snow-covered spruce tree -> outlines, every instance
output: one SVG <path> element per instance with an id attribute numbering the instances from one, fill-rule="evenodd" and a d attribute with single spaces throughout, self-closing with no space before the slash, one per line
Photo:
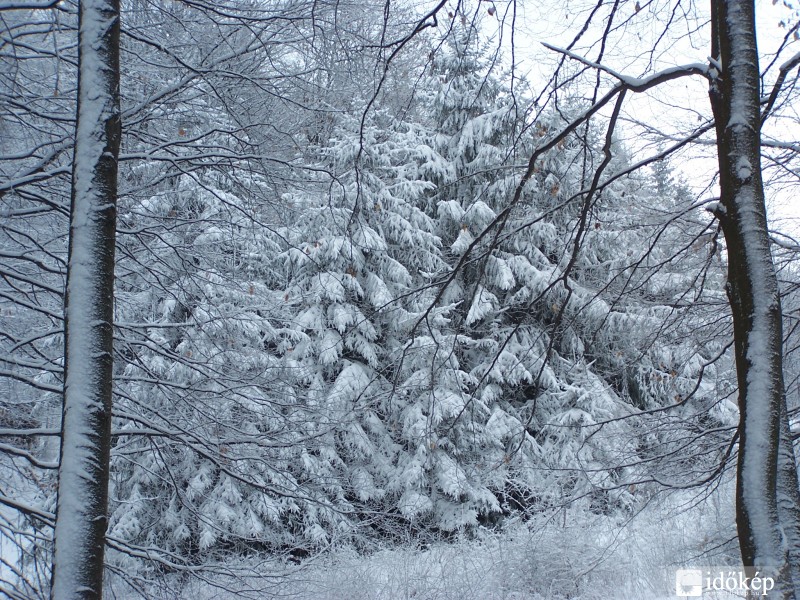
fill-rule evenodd
<path id="1" fill-rule="evenodd" d="M 551 377 L 553 372 L 541 360 L 543 340 L 525 329 L 512 333 L 505 314 L 508 296 L 514 292 L 520 272 L 528 266 L 493 248 L 492 235 L 474 247 L 475 237 L 494 221 L 513 190 L 514 137 L 518 132 L 513 103 L 501 83 L 501 76 L 490 72 L 492 65 L 474 27 L 464 25 L 451 34 L 435 55 L 426 88 L 420 92 L 427 132 L 426 147 L 418 170 L 435 186 L 426 194 L 424 208 L 435 220 L 448 268 L 437 279 L 436 307 L 449 307 L 446 326 L 433 327 L 423 319 L 416 323 L 408 359 L 400 366 L 408 444 L 416 437 L 415 486 L 411 488 L 417 512 L 445 531 L 474 527 L 481 519 L 494 519 L 505 507 L 523 508 L 545 488 L 536 471 L 538 443 L 526 430 L 525 394 L 533 391 L 541 368 Z"/>
<path id="2" fill-rule="evenodd" d="M 642 490 L 641 481 L 656 481 L 655 490 L 673 486 L 704 485 L 719 474 L 717 467 L 728 460 L 736 411 L 732 403 L 731 357 L 728 351 L 729 319 L 719 316 L 725 305 L 723 244 L 716 223 L 700 202 L 687 210 L 685 201 L 693 195 L 687 187 L 671 180 L 669 165 L 657 162 L 652 172 L 629 169 L 634 161 L 613 137 L 605 141 L 589 126 L 585 132 L 568 136 L 538 161 L 534 182 L 549 188 L 554 197 L 547 219 L 552 232 L 540 247 L 546 255 L 561 266 L 572 260 L 569 275 L 571 294 L 556 332 L 560 348 L 577 334 L 586 361 L 626 404 L 634 429 L 629 432 L 628 457 L 619 462 L 639 465 L 622 479 Z M 562 103 L 560 111 L 545 113 L 538 121 L 534 133 L 545 142 L 585 108 L 585 102 Z M 589 204 L 584 202 L 600 159 L 602 144 L 610 144 L 611 158 Z M 582 219 L 584 223 L 580 239 L 577 234 Z"/>
<path id="3" fill-rule="evenodd" d="M 454 287 L 464 288 L 461 274 L 448 283 L 452 268 L 462 251 L 443 248 L 464 240 L 466 225 L 447 222 L 446 209 L 462 210 L 459 201 L 445 199 L 449 192 L 462 201 L 476 230 L 488 223 L 491 209 L 486 202 L 473 203 L 470 194 L 484 186 L 489 177 L 479 181 L 463 165 L 493 169 L 502 164 L 503 129 L 511 126 L 507 107 L 498 104 L 493 86 L 464 120 L 460 105 L 448 124 L 425 116 L 424 106 L 444 101 L 465 102 L 481 83 L 479 51 L 467 58 L 476 62 L 460 72 L 454 66 L 464 57 L 455 50 L 450 77 L 469 92 L 447 98 L 436 89 L 448 67 L 432 74 L 430 95 L 419 99 L 405 123 L 396 123 L 377 110 L 365 126 L 342 127 L 325 153 L 337 179 L 334 193 L 294 200 L 308 218 L 300 223 L 299 237 L 287 255 L 295 275 L 287 297 L 298 304 L 298 322 L 308 339 L 291 350 L 309 374 L 308 390 L 337 417 L 328 443 L 329 451 L 316 460 L 330 478 L 347 474 L 345 491 L 362 520 L 383 514 L 380 530 L 396 537 L 409 527 L 419 534 L 447 533 L 475 527 L 480 519 L 499 514 L 509 475 L 517 496 L 532 495 L 534 470 L 510 466 L 515 433 L 523 434 L 521 418 L 502 411 L 491 394 L 526 378 L 525 369 L 509 363 L 495 369 L 500 383 L 479 396 L 485 386 L 471 362 L 491 362 L 498 345 L 491 339 L 481 348 L 484 332 L 464 333 L 464 323 L 470 310 Z M 521 456 L 530 457 L 536 443 L 525 435 Z M 475 312 L 469 325 L 482 319 Z"/>
<path id="4" fill-rule="evenodd" d="M 518 153 L 530 147 L 516 142 L 522 132 L 512 99 L 481 48 L 476 28 L 466 27 L 450 37 L 435 58 L 433 74 L 439 84 L 430 90 L 429 149 L 420 168 L 437 187 L 427 195 L 428 210 L 437 216 L 437 231 L 447 252 L 449 271 L 441 276 L 437 303 L 451 307 L 449 327 L 429 332 L 423 323 L 415 329 L 415 338 L 431 355 L 418 366 L 404 363 L 407 389 L 416 388 L 413 409 L 418 430 L 427 432 L 433 472 L 447 487 L 430 506 L 446 515 L 448 528 L 466 528 L 503 511 L 528 510 L 561 504 L 567 498 L 586 494 L 610 473 L 612 436 L 597 435 L 591 424 L 621 415 L 623 403 L 585 364 L 581 339 L 574 330 L 563 334 L 554 329 L 563 296 L 561 255 L 568 244 L 552 221 L 560 198 L 578 188 L 569 157 L 561 156 L 560 170 L 546 162 L 545 171 L 527 190 L 520 204 L 506 216 L 517 181 L 512 166 Z M 618 432 L 619 425 L 610 425 L 602 433 Z M 554 334 L 562 338 L 557 348 L 553 343 Z"/>
<path id="5" fill-rule="evenodd" d="M 149 547 L 155 564 L 179 570 L 185 562 L 207 561 L 225 551 L 291 547 L 318 536 L 313 513 L 326 511 L 324 494 L 297 482 L 303 445 L 305 424 L 319 416 L 290 394 L 295 375 L 281 362 L 285 321 L 284 281 L 273 267 L 275 257 L 286 247 L 281 233 L 295 216 L 279 198 L 288 188 L 304 185 L 303 164 L 294 151 L 302 139 L 304 81 L 294 71 L 308 71 L 280 42 L 285 35 L 300 44 L 297 32 L 281 26 L 283 16 L 296 18 L 299 26 L 309 7 L 299 3 L 273 6 L 270 20 L 262 7 L 233 2 L 219 15 L 214 5 L 176 6 L 133 2 L 126 49 L 138 69 L 124 88 L 130 121 L 123 172 L 125 197 L 121 212 L 120 256 L 118 261 L 117 414 L 112 486 L 112 535 L 122 553 L 112 554 L 112 560 L 127 562 L 128 545 Z M 287 131 L 267 125 L 279 112 L 293 115 L 281 120 Z M 160 82 L 166 72 L 176 84 Z M 261 20 L 256 28 L 250 20 L 255 13 Z"/>
<path id="6" fill-rule="evenodd" d="M 713 364 L 725 346 L 714 337 L 706 341 L 696 306 L 712 311 L 720 299 L 721 281 L 718 254 L 709 251 L 708 215 L 672 216 L 685 221 L 685 234 L 651 243 L 654 227 L 643 227 L 630 206 L 661 206 L 666 211 L 685 190 L 661 188 L 650 178 L 619 176 L 630 164 L 623 154 L 610 164 L 608 181 L 586 207 L 584 201 L 605 140 L 591 128 L 582 136 L 572 134 L 540 157 L 533 177 L 516 205 L 508 210 L 516 181 L 510 167 L 517 153 L 529 152 L 562 127 L 569 111 L 581 111 L 579 104 L 539 116 L 525 137 L 513 117 L 514 106 L 482 56 L 474 29 L 455 34 L 437 55 L 434 71 L 442 85 L 431 91 L 430 147 L 421 168 L 437 186 L 427 201 L 428 211 L 436 210 L 438 230 L 452 270 L 438 299 L 444 305 L 454 305 L 449 329 L 434 347 L 448 362 L 433 361 L 415 377 L 437 382 L 449 392 L 448 401 L 460 397 L 462 405 L 453 421 L 444 421 L 445 440 L 471 439 L 484 457 L 492 444 L 496 450 L 493 462 L 473 462 L 462 481 L 484 481 L 504 509 L 542 507 L 589 496 L 597 508 L 627 505 L 637 484 L 657 479 L 669 462 L 671 474 L 660 482 L 667 485 L 699 480 L 707 464 L 690 469 L 691 440 L 707 441 L 712 464 L 730 436 L 730 405 L 717 402 L 720 380 Z M 676 422 L 694 431 L 688 436 L 672 433 L 677 446 L 665 454 L 670 462 L 653 450 L 653 435 L 663 443 Z M 677 405 L 677 410 L 654 422 L 643 419 L 647 411 Z M 425 420 L 438 409 L 435 396 L 418 408 Z M 727 433 L 705 440 L 707 431 L 727 427 Z M 694 420 L 710 410 L 711 414 L 702 427 Z M 585 217 L 584 235 L 577 239 L 578 223 Z"/>
<path id="7" fill-rule="evenodd" d="M 694 485 L 704 486 L 721 474 L 719 470 L 729 465 L 737 411 L 733 403 L 732 357 L 729 351 L 730 321 L 724 315 L 724 263 L 718 229 L 708 212 L 699 207 L 688 211 L 680 206 L 691 192 L 679 184 L 664 185 L 647 173 L 635 173 L 605 188 L 592 209 L 592 223 L 582 242 L 581 256 L 573 276 L 588 288 L 574 310 L 581 313 L 583 304 L 594 297 L 602 298 L 605 309 L 580 327 L 594 368 L 641 417 L 636 422 L 636 455 L 630 459 L 640 461 L 635 479 L 656 482 L 656 489 Z M 612 164 L 615 171 L 624 170 L 627 161 L 621 148 L 614 149 L 621 159 Z"/>
<path id="8" fill-rule="evenodd" d="M 144 233 L 129 239 L 117 268 L 126 274 L 120 296 L 126 303 L 119 326 L 126 334 L 118 349 L 128 364 L 118 376 L 120 430 L 115 445 L 112 495 L 119 503 L 113 514 L 111 532 L 122 540 L 154 546 L 188 559 L 223 542 L 230 547 L 286 543 L 287 528 L 278 522 L 294 504 L 281 498 L 298 494 L 290 477 L 283 471 L 279 448 L 290 447 L 298 428 L 292 421 L 297 417 L 280 393 L 282 371 L 267 348 L 279 337 L 280 305 L 278 294 L 270 291 L 270 273 L 264 269 L 279 247 L 264 222 L 273 219 L 268 208 L 255 206 L 231 193 L 230 179 L 222 173 L 183 175 L 174 187 L 123 214 L 123 218 Z M 249 181 L 254 188 L 264 184 L 255 177 Z"/>
<path id="9" fill-rule="evenodd" d="M 193 159 L 207 148 L 230 148 L 229 131 L 236 131 L 233 142 L 249 144 L 248 131 L 238 131 L 225 105 L 206 102 L 194 126 L 209 133 L 181 143 L 179 162 L 192 165 L 191 172 L 181 174 L 145 164 L 130 170 L 129 184 L 136 193 L 119 217 L 126 227 L 118 263 L 120 308 L 118 353 L 127 365 L 118 373 L 119 434 L 114 454 L 112 536 L 126 544 L 150 547 L 156 564 L 171 570 L 220 559 L 225 552 L 276 551 L 320 543 L 329 532 L 338 530 L 343 511 L 330 502 L 325 483 L 303 462 L 307 447 L 317 448 L 318 440 L 307 433 L 326 417 L 295 392 L 299 375 L 282 357 L 295 343 L 285 296 L 286 278 L 277 258 L 286 249 L 287 231 L 298 216 L 285 199 L 273 200 L 287 185 L 276 168 L 268 181 L 249 157 L 238 158 L 237 148 L 224 151 L 236 169 L 222 168 L 215 159 Z M 191 125 L 167 122 L 179 132 Z M 124 547 L 114 560 L 126 562 Z"/>
<path id="10" fill-rule="evenodd" d="M 411 442 L 403 438 L 408 425 L 402 407 L 403 385 L 394 370 L 412 353 L 407 336 L 436 292 L 430 287 L 436 273 L 444 269 L 438 237 L 433 234 L 434 222 L 419 207 L 432 184 L 420 177 L 417 167 L 421 144 L 416 126 L 396 123 L 379 111 L 361 132 L 357 118 L 338 126 L 328 147 L 321 149 L 321 157 L 336 178 L 313 194 L 297 194 L 290 199 L 300 218 L 285 234 L 289 246 L 281 258 L 286 275 L 285 301 L 294 311 L 295 344 L 284 350 L 288 367 L 298 375 L 295 393 L 323 414 L 314 429 L 320 444 L 303 455 L 314 476 L 328 482 L 336 496 L 347 503 L 355 523 L 393 536 L 403 532 L 396 522 L 413 521 L 418 511 L 414 490 L 418 482 L 411 471 L 421 439 L 416 431 Z M 436 326 L 443 324 L 442 309 L 435 309 L 429 319 Z"/>
<path id="11" fill-rule="evenodd" d="M 554 244 L 563 244 L 561 265 L 575 257 L 570 273 L 572 293 L 569 304 L 564 307 L 560 345 L 575 333 L 582 342 L 584 359 L 624 402 L 629 425 L 616 461 L 629 466 L 623 471 L 615 470 L 607 484 L 647 494 L 675 487 L 708 485 L 730 462 L 736 414 L 733 403 L 732 360 L 728 345 L 730 321 L 724 317 L 724 264 L 722 244 L 716 223 L 699 201 L 694 209 L 684 207 L 691 193 L 685 186 L 670 181 L 668 165 L 658 165 L 654 173 L 629 171 L 633 162 L 623 146 L 611 138 L 604 142 L 595 134 L 596 143 L 610 143 L 612 156 L 599 183 L 597 193 L 588 205 L 583 203 L 599 160 L 580 170 L 579 194 L 566 194 L 550 220 L 557 231 L 548 245 L 550 257 L 559 255 Z M 565 138 L 562 151 L 543 157 L 537 177 L 550 176 L 570 153 L 569 163 L 582 165 L 587 134 Z M 551 115 L 540 134 L 546 141 L 549 131 L 559 131 L 573 115 L 563 106 L 558 117 Z M 586 220 L 580 240 L 576 234 L 581 218 Z M 580 104 L 572 108 L 576 113 L 586 108 Z"/>

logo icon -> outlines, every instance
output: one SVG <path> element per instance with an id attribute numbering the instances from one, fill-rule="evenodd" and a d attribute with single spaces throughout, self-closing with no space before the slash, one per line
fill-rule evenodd
<path id="1" fill-rule="evenodd" d="M 676 572 L 676 595 L 680 597 L 700 597 L 703 595 L 702 578 L 702 570 L 698 569 L 681 569 Z"/>

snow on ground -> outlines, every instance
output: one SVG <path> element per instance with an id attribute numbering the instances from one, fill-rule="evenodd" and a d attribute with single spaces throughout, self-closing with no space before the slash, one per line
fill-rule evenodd
<path id="1" fill-rule="evenodd" d="M 570 510 L 539 516 L 526 523 L 509 523 L 503 533 L 486 533 L 482 537 L 453 544 L 438 544 L 428 548 L 388 549 L 365 556 L 343 550 L 309 560 L 304 565 L 285 571 L 287 565 L 258 566 L 261 578 L 213 577 L 207 582 L 169 576 L 152 583 L 147 595 L 154 600 L 230 600 L 241 598 L 290 598 L 294 600 L 597 600 L 675 600 L 675 569 L 687 566 L 735 564 L 736 556 L 731 490 L 719 490 L 715 498 L 702 500 L 685 494 L 651 502 L 646 508 L 626 520 Z M 109 588 L 108 598 L 132 599 L 119 581 Z"/>

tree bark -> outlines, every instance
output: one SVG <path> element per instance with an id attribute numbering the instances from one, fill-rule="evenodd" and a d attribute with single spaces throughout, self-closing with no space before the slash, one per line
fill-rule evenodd
<path id="1" fill-rule="evenodd" d="M 106 529 L 112 398 L 113 291 L 118 160 L 121 132 L 119 93 L 119 0 L 81 0 L 80 5 L 78 107 L 72 178 L 69 256 L 65 305 L 65 377 L 57 513 L 51 598 L 55 600 L 102 599 L 104 546 Z"/>
<path id="2" fill-rule="evenodd" d="M 712 0 L 712 57 L 718 62 L 718 69 L 712 69 L 710 95 L 716 123 L 722 209 L 718 211 L 728 250 L 728 294 L 733 317 L 736 366 L 739 391 L 739 446 L 737 470 L 737 526 L 743 565 L 772 570 L 777 578 L 772 597 L 788 600 L 796 598 L 781 519 L 791 515 L 778 507 L 778 473 L 780 433 L 786 418 L 782 360 L 782 314 L 768 231 L 760 159 L 760 83 L 753 0 Z"/>

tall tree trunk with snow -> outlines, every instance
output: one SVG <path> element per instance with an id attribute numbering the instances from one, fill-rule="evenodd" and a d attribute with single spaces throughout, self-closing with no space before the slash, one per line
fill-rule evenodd
<path id="1" fill-rule="evenodd" d="M 106 530 L 112 393 L 113 288 L 118 160 L 121 131 L 119 99 L 119 0 L 81 0 L 80 5 L 78 110 L 73 167 L 72 196 L 67 292 L 65 302 L 65 380 L 53 575 L 51 596 L 52 600 L 100 599 L 102 594 L 104 547 Z"/>
<path id="2" fill-rule="evenodd" d="M 778 504 L 778 473 L 781 420 L 786 418 L 782 360 L 782 317 L 777 281 L 770 248 L 760 161 L 760 81 L 755 29 L 755 9 L 753 0 L 712 0 L 712 57 L 718 61 L 719 70 L 712 68 L 710 95 L 716 123 L 721 195 L 721 207 L 717 213 L 721 221 L 728 249 L 728 293 L 733 316 L 740 414 L 737 477 L 737 527 L 744 566 L 775 567 L 780 575 L 772 596 L 786 600 L 796 598 L 781 520 L 787 513 Z"/>

